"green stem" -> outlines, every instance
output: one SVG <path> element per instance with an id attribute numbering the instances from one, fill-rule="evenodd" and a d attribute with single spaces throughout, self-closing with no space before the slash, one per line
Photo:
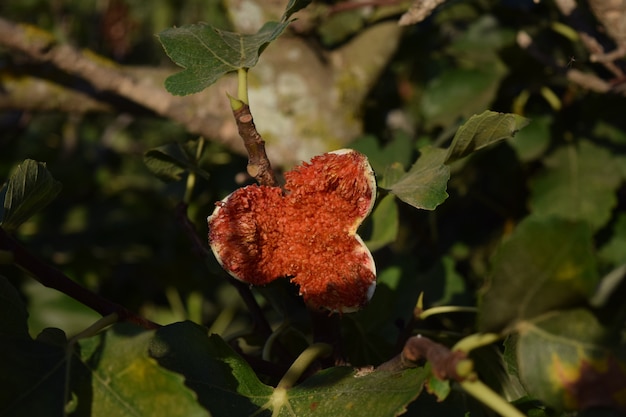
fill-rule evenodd
<path id="1" fill-rule="evenodd" d="M 189 206 L 191 199 L 197 176 L 195 172 L 190 171 L 187 177 L 185 192 L 183 199 L 183 202 L 188 206 Z M 205 138 L 201 137 L 198 142 L 196 150 L 195 160 L 196 164 L 199 161 L 203 151 L 205 143 Z"/>
<path id="2" fill-rule="evenodd" d="M 285 321 L 275 330 L 272 333 L 265 342 L 262 353 L 262 360 L 270 361 L 271 350 L 274 342 L 280 334 L 290 326 L 289 322 Z"/>
<path id="3" fill-rule="evenodd" d="M 217 334 L 222 336 L 228 327 L 232 322 L 236 312 L 236 309 L 232 306 L 228 306 L 225 308 L 223 308 L 217 317 L 211 325 L 209 329 L 209 334 Z"/>
<path id="4" fill-rule="evenodd" d="M 247 82 L 247 76 L 248 68 L 238 68 L 238 99 L 245 104 L 249 105 L 248 93 Z"/>
<path id="5" fill-rule="evenodd" d="M 304 350 L 294 362 L 277 385 L 276 389 L 289 389 L 294 385 L 304 372 L 316 359 L 330 355 L 332 352 L 332 348 L 329 344 L 323 343 L 314 343 Z"/>
<path id="6" fill-rule="evenodd" d="M 524 417 L 526 416 L 522 413 L 497 393 L 492 390 L 478 379 L 472 380 L 468 379 L 460 383 L 464 390 L 493 410 L 504 417 Z"/>
<path id="7" fill-rule="evenodd" d="M 86 338 L 91 337 L 97 334 L 105 328 L 116 323 L 119 319 L 119 315 L 117 313 L 113 313 L 108 315 L 101 318 L 84 330 L 77 334 L 72 337 L 70 341 L 69 340 L 70 345 L 75 344 L 78 340 Z"/>
<path id="8" fill-rule="evenodd" d="M 472 334 L 462 339 L 453 346 L 452 351 L 461 351 L 467 353 L 476 348 L 488 345 L 499 340 L 504 336 L 494 333 L 475 333 L 477 334 Z"/>
<path id="9" fill-rule="evenodd" d="M 468 312 L 475 313 L 478 309 L 475 307 L 453 306 L 439 306 L 428 309 L 424 311 L 419 315 L 419 319 L 423 320 L 429 317 L 434 315 L 455 312 Z"/>

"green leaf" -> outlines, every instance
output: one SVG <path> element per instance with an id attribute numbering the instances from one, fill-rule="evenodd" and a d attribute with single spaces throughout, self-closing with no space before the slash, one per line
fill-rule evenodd
<path id="1" fill-rule="evenodd" d="M 514 136 L 520 129 L 528 124 L 529 120 L 518 115 L 512 114 L 499 113 L 491 111 L 486 111 L 478 115 L 474 115 L 458 129 L 448 150 L 447 162 L 449 163 L 462 158 L 480 149 L 497 142 Z"/>
<path id="2" fill-rule="evenodd" d="M 162 44 L 168 56 L 178 65 L 186 69 L 167 78 L 165 82 L 166 89 L 174 95 L 185 95 L 199 92 L 211 85 L 226 73 L 243 68 L 251 68 L 255 66 L 263 49 L 280 35 L 290 22 L 268 22 L 254 35 L 235 33 L 219 29 L 207 24 L 197 24 L 168 29 L 158 34 L 158 39 Z"/>
<path id="3" fill-rule="evenodd" d="M 398 166 L 394 167 L 392 171 L 386 171 L 384 175 L 392 177 L 390 181 L 386 180 L 380 186 L 395 195 L 403 201 L 417 208 L 423 209 L 432 210 L 444 201 L 448 196 L 446 189 L 450 174 L 449 167 L 444 162 L 447 154 L 446 150 L 435 148 L 428 147 L 421 149 L 421 154 L 419 158 L 407 173 L 399 177 Z M 391 181 L 397 179 L 394 183 Z"/>
<path id="4" fill-rule="evenodd" d="M 543 215 L 555 215 L 566 219 L 587 221 L 595 231 L 606 224 L 611 217 L 611 213 L 617 202 L 616 191 L 622 181 L 618 168 L 610 152 L 587 141 L 581 141 L 578 146 L 572 145 L 565 146 L 559 149 L 550 157 L 545 160 L 546 170 L 540 175 L 536 176 L 530 185 L 531 193 L 530 205 L 533 213 Z"/>
<path id="5" fill-rule="evenodd" d="M 394 242 L 396 239 L 399 227 L 398 209 L 395 198 L 392 194 L 388 194 L 380 200 L 370 218 L 372 222 L 372 233 L 369 239 L 365 242 L 370 251 L 374 251 Z"/>
<path id="6" fill-rule="evenodd" d="M 285 12 L 283 16 L 281 21 L 287 21 L 293 14 L 306 7 L 313 1 L 311 0 L 289 0 L 289 1 L 285 9 Z"/>
<path id="7" fill-rule="evenodd" d="M 209 179 L 209 174 L 198 166 L 194 156 L 194 148 L 196 142 L 192 141 L 184 146 L 179 143 L 174 143 L 161 146 L 147 151 L 144 155 L 144 162 L 150 171 L 156 176 L 162 180 L 167 182 L 180 180 L 185 172 L 193 172 L 206 179 Z"/>
<path id="8" fill-rule="evenodd" d="M 619 213 L 613 229 L 613 233 L 609 241 L 600 248 L 598 255 L 600 260 L 613 266 L 615 266 L 626 263 L 626 213 Z"/>
<path id="9" fill-rule="evenodd" d="M 40 416 L 62 416 L 65 405 L 66 357 L 64 348 L 59 346 L 32 340 L 28 335 L 14 336 L 0 333 L 0 388 L 0 415 L 5 417 Z"/>
<path id="10" fill-rule="evenodd" d="M 365 415 L 380 416 L 393 416 L 400 415 L 406 410 L 406 406 L 416 398 L 422 390 L 428 372 L 423 368 L 416 368 L 398 372 L 374 371 L 360 371 L 347 367 L 337 367 L 328 369 L 317 374 L 288 391 L 285 403 L 279 404 L 280 412 L 279 416 L 305 416 L 309 415 L 331 417 L 337 416 L 348 417 L 361 417 Z"/>
<path id="11" fill-rule="evenodd" d="M 523 321 L 518 324 L 519 335 L 517 339 L 516 354 L 520 378 L 531 394 L 557 410 L 582 410 L 597 407 L 607 407 L 626 413 L 626 398 L 623 394 L 626 390 L 626 362 L 623 352 L 616 351 L 611 345 L 610 336 L 589 310 L 577 309 L 569 311 L 550 313 L 531 321 Z"/>
<path id="12" fill-rule="evenodd" d="M 249 365 L 238 355 L 217 335 L 208 336 L 206 329 L 190 322 L 184 322 L 166 326 L 158 330 L 149 347 L 150 355 L 158 361 L 161 366 L 184 376 L 187 384 L 195 392 L 199 402 L 214 415 L 219 416 L 225 415 L 242 416 L 252 415 L 271 396 L 272 388 L 261 383 Z"/>
<path id="13" fill-rule="evenodd" d="M 422 97 L 421 108 L 426 125 L 431 127 L 436 125 L 449 126 L 453 124 L 460 118 L 466 118 L 489 107 L 497 91 L 501 78 L 504 73 L 503 65 L 497 60 L 491 67 L 483 65 L 481 69 L 468 68 L 457 68 L 444 71 L 442 75 L 432 80 L 426 87 Z"/>
<path id="14" fill-rule="evenodd" d="M 9 179 L 4 200 L 4 213 L 1 225 L 6 231 L 11 232 L 15 230 L 24 222 L 51 202 L 55 198 L 62 188 L 60 182 L 56 181 L 46 168 L 46 164 L 28 159 L 21 163 Z"/>
<path id="15" fill-rule="evenodd" d="M 128 325 L 118 325 L 102 334 L 80 342 L 80 354 L 90 382 L 74 379 L 73 384 L 74 393 L 78 398 L 79 405 L 86 403 L 92 417 L 132 415 L 143 416 L 180 416 L 190 417 L 210 416 L 209 412 L 199 404 L 195 395 L 185 384 L 184 377 L 162 367 L 149 354 L 155 332 L 142 330 Z M 73 369 L 75 377 L 81 369 Z"/>
<path id="16" fill-rule="evenodd" d="M 398 130 L 394 135 L 391 141 L 382 146 L 379 143 L 378 139 L 373 135 L 366 135 L 351 143 L 350 147 L 366 155 L 372 167 L 377 174 L 382 174 L 385 169 L 390 165 L 397 164 L 403 169 L 411 163 L 413 156 L 413 152 L 414 142 L 411 136 L 404 132 Z"/>
<path id="17" fill-rule="evenodd" d="M 4 276 L 0 275 L 0 337 L 5 336 L 29 336 L 27 323 L 28 313 L 24 304 L 17 290 L 9 282 Z"/>
<path id="18" fill-rule="evenodd" d="M 189 322 L 168 325 L 158 330 L 150 347 L 150 353 L 163 366 L 185 376 L 187 385 L 196 392 L 199 402 L 215 416 L 229 415 L 244 416 L 253 415 L 264 409 L 271 411 L 277 416 L 304 416 L 308 415 L 325 416 L 398 415 L 421 391 L 427 373 L 421 367 L 401 372 L 359 372 L 349 367 L 330 368 L 315 375 L 287 391 L 276 390 L 261 383 L 249 365 L 230 348 L 222 339 L 215 335 L 207 336 L 206 329 Z"/>
<path id="19" fill-rule="evenodd" d="M 583 304 L 592 296 L 599 281 L 592 246 L 592 237 L 588 225 L 561 220 L 529 217 L 517 227 L 514 233 L 495 253 L 490 279 L 479 305 L 479 330 L 489 332 L 500 331 L 520 320 L 527 320 L 552 310 Z"/>
<path id="20" fill-rule="evenodd" d="M 529 124 L 516 133 L 515 137 L 510 139 L 508 142 L 515 150 L 520 160 L 526 162 L 535 160 L 542 156 L 549 146 L 551 134 L 550 129 L 553 118 L 548 115 L 543 115 L 539 116 L 533 116 Z"/>

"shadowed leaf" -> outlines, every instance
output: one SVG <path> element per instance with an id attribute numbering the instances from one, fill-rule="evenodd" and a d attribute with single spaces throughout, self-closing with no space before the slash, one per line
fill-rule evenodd
<path id="1" fill-rule="evenodd" d="M 610 218 L 612 209 L 617 202 L 616 191 L 622 180 L 617 166 L 614 159 L 609 151 L 598 147 L 587 141 L 581 141 L 579 146 L 570 145 L 561 148 L 545 160 L 546 168 L 542 175 L 537 176 L 531 183 L 532 194 L 530 204 L 534 213 L 545 215 L 556 215 L 565 219 L 586 221 L 595 229 L 603 226 Z"/>
<path id="2" fill-rule="evenodd" d="M 193 156 L 194 149 L 189 149 L 178 143 L 171 143 L 173 144 L 164 145 L 146 152 L 144 156 L 144 162 L 150 171 L 156 176 L 164 181 L 178 181 L 186 171 L 193 172 L 207 179 L 209 178 L 209 174 L 205 171 L 199 168 Z"/>
<path id="3" fill-rule="evenodd" d="M 593 294 L 599 280 L 592 248 L 592 237 L 588 226 L 583 223 L 574 223 L 556 219 L 539 219 L 531 217 L 522 222 L 511 237 L 499 248 L 494 258 L 490 281 L 479 305 L 479 328 L 483 331 L 500 331 L 518 320 L 527 320 L 552 310 L 585 303 Z"/>
<path id="4" fill-rule="evenodd" d="M 62 188 L 61 183 L 55 180 L 46 168 L 47 164 L 28 159 L 18 166 L 16 170 L 9 179 L 4 200 L 4 211 L 1 225 L 6 230 L 10 232 L 15 230 L 33 215 L 42 209 L 51 202 L 55 198 Z"/>

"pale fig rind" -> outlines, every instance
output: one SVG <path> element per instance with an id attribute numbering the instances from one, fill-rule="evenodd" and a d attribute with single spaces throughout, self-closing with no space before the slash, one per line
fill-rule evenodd
<path id="1" fill-rule="evenodd" d="M 376 285 L 376 270 L 373 258 L 363 241 L 355 232 L 374 206 L 376 194 L 375 174 L 365 156 L 353 150 L 343 149 L 312 158 L 311 163 L 303 163 L 285 174 L 285 194 L 280 188 L 254 185 L 237 190 L 216 204 L 214 212 L 208 217 L 209 230 L 209 242 L 217 260 L 228 273 L 237 279 L 255 285 L 263 285 L 281 277 L 289 277 L 299 288 L 300 292 L 308 306 L 344 313 L 358 310 L 371 299 Z"/>

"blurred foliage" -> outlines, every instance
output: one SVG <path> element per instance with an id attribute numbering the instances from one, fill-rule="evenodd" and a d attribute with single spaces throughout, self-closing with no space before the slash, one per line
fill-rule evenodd
<path id="1" fill-rule="evenodd" d="M 367 154 L 376 172 L 385 180 L 391 166 L 402 176 L 426 146 L 447 147 L 466 119 L 487 110 L 517 113 L 532 121 L 513 138 L 450 165 L 447 200 L 434 211 L 418 210 L 385 194 L 363 229 L 363 239 L 373 248 L 378 271 L 378 288 L 369 308 L 341 318 L 346 351 L 352 365 L 377 365 L 395 355 L 410 323 L 419 293 L 424 292 L 424 306 L 448 305 L 475 306 L 484 301 L 490 320 L 484 328 L 516 326 L 523 331 L 517 344 L 523 355 L 532 356 L 531 343 L 544 343 L 546 327 L 553 332 L 567 316 L 523 327 L 532 315 L 514 313 L 516 292 L 537 278 L 534 296 L 544 292 L 542 309 L 563 306 L 550 296 L 568 286 L 553 288 L 547 278 L 539 273 L 517 287 L 507 285 L 509 267 L 529 276 L 524 259 L 506 254 L 515 245 L 531 247 L 530 260 L 549 264 L 555 258 L 565 270 L 583 261 L 594 282 L 626 263 L 626 119 L 626 100 L 622 95 L 594 93 L 568 81 L 562 72 L 533 59 L 515 43 L 515 32 L 525 29 L 555 62 L 608 76 L 605 70 L 588 60 L 580 41 L 564 37 L 553 26 L 563 20 L 552 2 L 472 0 L 446 4 L 424 22 L 405 29 L 397 51 L 365 101 L 361 114 L 366 133 L 351 146 Z M 30 250 L 78 282 L 109 299 L 164 325 L 188 319 L 209 327 L 246 353 L 259 354 L 259 342 L 252 337 L 250 315 L 215 261 L 204 262 L 175 216 L 176 205 L 184 200 L 198 236 L 205 242 L 207 217 L 216 202 L 249 180 L 245 173 L 246 158 L 206 139 L 199 155 L 194 155 L 200 141 L 172 122 L 141 111 L 83 115 L 7 110 L 0 112 L 0 179 L 3 183 L 25 159 L 40 160 L 64 187 L 52 203 L 20 226 L 16 235 Z M 53 0 L 10 0 L 0 3 L 0 15 L 11 20 L 33 23 L 80 47 L 88 48 L 124 64 L 171 65 L 154 35 L 173 26 L 203 21 L 230 30 L 228 6 L 219 0 L 165 1 L 116 0 L 92 2 Z M 0 264 L 0 275 L 7 277 L 27 306 L 30 334 L 34 337 L 48 327 L 58 327 L 71 337 L 97 319 L 93 312 L 68 297 L 39 285 L 20 270 Z M 289 352 L 300 352 L 311 329 L 292 288 L 285 286 L 255 290 L 255 296 L 275 329 L 288 317 L 289 329 L 276 337 Z M 306 35 L 317 48 L 334 49 L 372 21 L 354 17 L 354 10 L 316 22 Z M 435 316 L 416 324 L 416 331 L 450 345 L 476 329 L 476 316 L 469 314 Z M 409 406 L 409 415 L 490 415 L 455 387 L 442 404 L 424 394 Z M 624 284 L 618 283 L 598 312 L 620 331 L 624 324 Z M 63 354 L 53 346 L 33 343 L 18 347 L 46 360 L 33 365 L 33 372 L 47 372 Z M 177 161 L 180 173 L 163 183 L 144 162 L 144 154 Z M 599 341 L 577 355 L 567 349 L 563 362 L 600 361 L 594 354 L 607 348 Z M 170 371 L 159 368 L 147 358 L 139 365 L 175 386 L 183 384 Z M 561 414 L 522 397 L 517 404 L 531 415 L 552 416 Z M 544 381 L 545 374 L 536 376 L 546 385 L 555 384 L 556 406 L 568 404 L 567 383 Z M 90 349 L 102 349 L 102 354 L 119 354 L 95 339 L 84 344 L 83 358 L 89 358 Z M 576 345 L 597 322 L 584 315 L 584 329 L 569 330 Z M 504 367 L 479 369 L 483 374 L 511 382 Z M 577 252 L 549 252 L 543 248 L 560 249 L 572 234 Z M 0 49 L 0 68 L 21 59 Z M 142 348 L 155 341 L 138 335 L 127 348 Z M 197 175 L 190 193 L 187 172 L 191 166 L 208 175 Z M 266 386 L 255 380 L 253 387 L 267 397 Z M 545 221 L 546 216 L 559 216 L 572 223 Z M 314 2 L 312 9 L 331 7 L 333 2 Z M 273 290 L 285 297 L 278 302 L 266 293 Z M 222 355 L 243 367 L 230 351 Z M 119 344 L 123 335 L 111 334 L 112 343 Z M 502 293 L 509 303 L 508 307 L 497 302 Z M 553 364 L 544 358 L 535 368 Z M 486 283 L 494 284 L 488 291 L 480 292 Z"/>

